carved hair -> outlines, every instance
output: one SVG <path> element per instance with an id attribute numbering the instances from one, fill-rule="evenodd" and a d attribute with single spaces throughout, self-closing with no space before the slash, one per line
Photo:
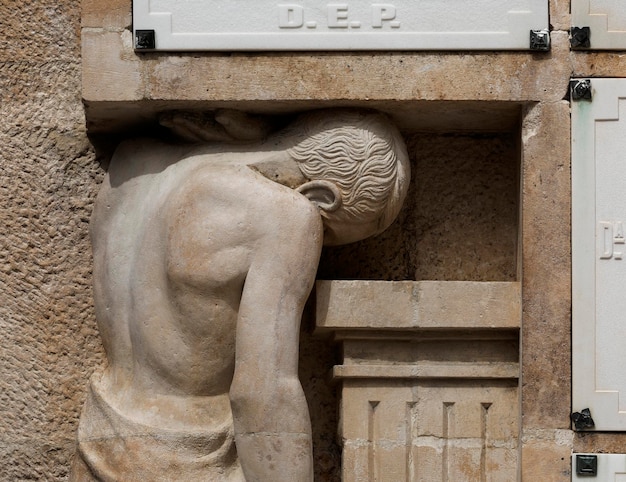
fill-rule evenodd
<path id="1" fill-rule="evenodd" d="M 342 194 L 342 207 L 331 216 L 338 220 L 351 223 L 377 221 L 377 232 L 381 232 L 389 226 L 399 213 L 408 188 L 410 173 L 408 157 L 405 144 L 399 132 L 384 114 L 368 111 L 346 110 L 321 110 L 302 115 L 289 130 L 297 135 L 298 141 L 288 152 L 297 162 L 304 176 L 311 180 L 326 180 L 336 183 Z"/>

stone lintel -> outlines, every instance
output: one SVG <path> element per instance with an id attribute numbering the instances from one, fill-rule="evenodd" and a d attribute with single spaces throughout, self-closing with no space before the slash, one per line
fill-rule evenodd
<path id="1" fill-rule="evenodd" d="M 260 110 L 271 113 L 304 110 L 330 105 L 345 105 L 369 107 L 390 111 L 395 122 L 402 125 L 405 121 L 403 112 L 397 119 L 394 111 L 405 102 L 412 106 L 407 127 L 427 125 L 429 129 L 480 131 L 512 127 L 511 110 L 501 111 L 497 106 L 489 116 L 476 116 L 465 108 L 468 102 L 499 104 L 528 104 L 559 101 L 566 90 L 571 72 L 569 62 L 550 62 L 554 55 L 565 55 L 570 51 L 567 32 L 552 32 L 552 49 L 551 53 L 509 52 L 469 52 L 462 55 L 434 52 L 262 52 L 252 53 L 194 52 L 159 53 L 135 51 L 129 25 L 131 0 L 109 0 L 102 2 L 83 0 L 82 56 L 83 64 L 83 96 L 90 133 L 124 131 L 131 125 L 154 120 L 159 111 L 177 109 L 207 110 L 227 106 L 244 110 Z M 432 116 L 430 107 L 422 114 L 423 106 L 431 102 L 438 105 Z M 452 116 L 449 108 L 440 109 L 442 103 L 454 104 Z M 111 102 L 117 103 L 114 116 L 110 113 Z M 136 112 L 138 103 L 142 106 L 141 113 Z"/>

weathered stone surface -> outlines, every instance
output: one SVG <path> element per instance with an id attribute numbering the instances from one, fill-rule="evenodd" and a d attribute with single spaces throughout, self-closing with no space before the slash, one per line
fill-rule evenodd
<path id="1" fill-rule="evenodd" d="M 571 459 L 573 435 L 572 431 L 549 428 L 541 429 L 523 429 L 522 436 L 522 463 L 521 480 L 538 480 L 550 482 L 567 482 L 571 480 Z"/>
<path id="2" fill-rule="evenodd" d="M 563 96 L 562 87 L 570 75 L 561 62 L 550 61 L 568 49 L 567 39 L 558 32 L 554 35 L 552 53 L 535 55 L 530 61 L 527 53 L 470 53 L 462 55 L 444 54 L 376 53 L 368 55 L 339 53 L 335 54 L 189 54 L 144 56 L 145 73 L 142 78 L 147 98 L 158 100 L 191 100 L 195 101 L 226 100 L 263 100 L 282 101 L 306 99 L 323 99 L 454 100 L 558 100 Z M 94 44 L 107 45 L 121 57 L 132 56 L 132 45 L 121 47 L 103 31 L 95 33 Z M 89 76 L 86 83 L 85 98 L 92 102 L 108 100 L 97 95 L 98 78 Z M 488 87 L 482 80 L 485 71 L 494 72 Z M 464 76 L 452 75 L 462 70 Z M 385 82 L 378 82 L 384 72 Z M 357 83 L 352 82 L 356 78 L 361 80 Z M 141 100 L 137 97 L 127 100 Z"/>
<path id="3" fill-rule="evenodd" d="M 82 53 L 83 63 L 82 68 L 83 92 L 91 92 L 95 95 L 111 102 L 123 100 L 127 101 L 141 96 L 143 89 L 141 78 L 141 64 L 129 51 L 132 47 L 132 34 L 127 30 L 121 32 L 97 31 L 84 29 L 82 36 Z M 102 41 L 103 37 L 106 41 Z"/>
<path id="4" fill-rule="evenodd" d="M 83 96 L 87 104 L 88 121 L 96 125 L 103 121 L 109 126 L 111 120 L 107 113 L 108 101 L 125 100 L 118 108 L 118 128 L 122 126 L 125 118 L 136 118 L 134 111 L 137 102 L 151 100 L 145 107 L 154 108 L 156 101 L 166 108 L 214 108 L 227 106 L 235 109 L 243 103 L 259 106 L 265 111 L 295 110 L 305 102 L 310 106 L 324 102 L 349 102 L 354 105 L 365 105 L 373 101 L 507 101 L 557 101 L 563 97 L 570 73 L 568 62 L 554 61 L 566 57 L 569 45 L 566 31 L 552 32 L 552 52 L 530 54 L 514 52 L 446 54 L 436 53 L 377 52 L 365 55 L 361 53 L 246 53 L 135 54 L 128 39 L 130 31 L 111 32 L 106 23 L 111 21 L 102 16 L 100 28 L 88 29 L 90 41 L 84 45 L 83 56 L 85 67 Z M 102 71 L 112 73 L 116 71 L 139 78 L 139 89 L 122 87 L 112 99 L 105 95 L 109 88 L 105 79 L 90 67 L 91 59 L 99 59 Z M 88 11 L 97 11 L 97 7 L 89 7 Z M 109 52 L 103 58 L 100 52 Z"/>
<path id="5" fill-rule="evenodd" d="M 516 479 L 519 463 L 518 440 L 519 362 L 518 338 L 520 293 L 518 283 L 438 282 L 322 281 L 317 283 L 317 324 L 326 330 L 333 329 L 342 343 L 343 363 L 335 367 L 333 374 L 342 383 L 340 425 L 343 450 L 343 481 L 357 482 L 371 477 L 383 481 L 409 480 L 413 481 L 488 480 L 507 482 Z"/>
<path id="6" fill-rule="evenodd" d="M 572 51 L 570 55 L 572 66 L 572 77 L 621 77 L 626 76 L 626 55 L 622 52 L 580 52 Z"/>
<path id="7" fill-rule="evenodd" d="M 550 14 L 550 25 L 553 31 L 551 35 L 555 35 L 555 31 L 561 31 L 568 32 L 570 27 L 570 0 L 550 0 L 549 4 Z"/>
<path id="8" fill-rule="evenodd" d="M 99 1 L 87 0 L 81 0 L 82 9 L 81 22 L 81 27 L 86 27 L 103 28 L 107 30 L 121 30 L 130 27 L 132 19 L 132 3 L 127 0 L 103 0 Z"/>
<path id="9" fill-rule="evenodd" d="M 609 432 L 600 432 L 585 431 L 581 432 L 574 432 L 573 437 L 573 452 L 578 453 L 592 453 L 597 452 L 619 454 L 625 453 L 624 442 L 624 434 L 621 432 L 607 433 Z"/>
<path id="10" fill-rule="evenodd" d="M 80 94 L 79 25 L 80 12 L 76 1 L 0 2 L 0 5 L 0 206 L 0 218 L 3 228 L 0 244 L 0 452 L 0 478 L 7 481 L 28 480 L 62 480 L 66 478 L 72 452 L 79 408 L 84 398 L 84 391 L 76 388 L 84 384 L 93 366 L 101 361 L 102 353 L 94 323 L 91 293 L 91 254 L 87 231 L 92 201 L 102 176 L 95 154 L 87 139 Z"/>
<path id="11" fill-rule="evenodd" d="M 381 379 L 364 381 L 345 380 L 342 392 L 342 405 L 341 434 L 344 442 L 343 461 L 343 482 L 358 482 L 367 479 L 367 474 L 375 474 L 378 480 L 389 482 L 404 480 L 431 482 L 449 480 L 488 480 L 506 482 L 516 480 L 518 463 L 518 417 L 514 408 L 517 404 L 517 387 L 486 382 L 406 382 L 399 381 L 395 383 Z"/>
<path id="12" fill-rule="evenodd" d="M 524 208 L 522 223 L 522 291 L 523 295 L 522 336 L 522 409 L 524 416 L 524 428 L 541 428 L 568 429 L 569 423 L 570 403 L 554 403 L 555 400 L 566 401 L 570 399 L 570 307 L 571 303 L 570 218 L 570 146 L 569 107 L 566 101 L 548 104 L 538 104 L 529 111 L 523 123 L 522 134 L 524 145 L 522 181 L 522 204 Z"/>
<path id="13" fill-rule="evenodd" d="M 414 282 L 355 281 L 319 281 L 316 288 L 317 328 L 323 330 L 357 329 L 362 330 L 391 329 L 395 330 L 438 329 L 518 329 L 520 319 L 520 292 L 518 283 L 456 282 L 419 281 Z"/>
<path id="14" fill-rule="evenodd" d="M 0 7 L 0 30 L 4 33 L 0 39 L 0 61 L 7 61 L 13 63 L 26 62 L 37 72 L 35 66 L 46 64 L 52 61 L 79 63 L 78 55 L 80 30 L 79 26 L 80 16 L 80 9 L 77 0 L 67 0 L 59 2 L 53 2 L 45 0 L 40 2 L 31 1 L 19 2 L 1 2 Z M 75 97 L 77 92 L 72 89 L 71 94 Z M 39 76 L 33 76 L 33 81 Z"/>

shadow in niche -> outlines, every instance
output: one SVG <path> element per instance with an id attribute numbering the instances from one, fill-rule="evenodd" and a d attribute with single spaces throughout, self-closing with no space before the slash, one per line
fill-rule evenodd
<path id="1" fill-rule="evenodd" d="M 222 153 L 265 152 L 273 153 L 275 146 L 273 139 L 291 140 L 289 134 L 283 137 L 281 131 L 296 117 L 292 115 L 249 115 L 244 119 L 237 115 L 233 117 L 227 114 L 225 120 L 231 125 L 238 122 L 233 135 L 225 127 L 217 116 L 218 111 L 181 111 L 174 110 L 160 112 L 152 122 L 137 125 L 122 133 L 118 132 L 100 136 L 92 134 L 90 139 L 96 150 L 97 160 L 103 168 L 108 171 L 110 164 L 116 153 L 123 149 L 125 157 L 138 160 L 138 162 L 120 164 L 119 168 L 110 173 L 111 186 L 118 186 L 134 177 L 161 172 L 170 166 L 187 157 L 208 154 Z M 133 142 L 124 144 L 124 140 Z M 232 110 L 227 112 L 238 114 Z"/>
<path id="2" fill-rule="evenodd" d="M 405 137 L 411 162 L 411 183 L 404 206 L 397 220 L 382 235 L 349 245 L 323 248 L 317 279 L 376 280 L 513 281 L 517 279 L 519 207 L 520 132 L 510 127 L 507 131 L 487 133 L 409 132 Z M 328 381 L 324 391 L 319 391 L 316 379 L 309 376 L 317 369 L 310 364 L 322 365 L 328 369 L 339 362 L 339 348 L 328 339 L 312 339 L 307 329 L 302 331 L 300 370 L 302 383 L 311 406 L 339 407 L 339 393 Z M 332 430 L 336 428 L 337 415 L 335 411 L 317 412 L 312 410 L 313 433 L 321 433 L 323 427 Z M 337 454 L 340 449 L 337 442 L 320 437 L 316 441 L 316 449 L 323 454 Z M 518 359 L 517 338 L 503 342 L 505 351 L 513 361 Z M 334 463 L 334 472 L 328 471 L 326 480 L 340 481 L 341 456 Z M 308 306 L 306 319 L 312 320 L 314 311 Z M 516 386 L 517 381 L 504 381 L 503 386 Z M 467 343 L 464 339 L 457 344 L 465 350 Z"/>
<path id="3" fill-rule="evenodd" d="M 339 419 L 339 385 L 332 381 L 332 367 L 341 363 L 337 347 L 329 337 L 321 337 L 313 334 L 315 326 L 315 288 L 314 288 L 303 313 L 300 337 L 299 370 L 299 376 L 306 398 L 311 418 L 311 424 L 313 439 L 313 451 L 315 475 L 315 482 L 341 482 L 341 448 L 338 435 Z"/>
<path id="4" fill-rule="evenodd" d="M 127 140 L 141 138 L 148 138 L 159 139 L 165 142 L 175 143 L 178 140 L 168 130 L 155 122 L 143 124 L 138 124 L 122 132 L 116 131 L 116 132 L 100 134 L 101 133 L 94 133 L 88 134 L 89 140 L 94 148 L 96 155 L 96 160 L 104 171 L 108 171 L 111 159 L 115 151 L 120 144 Z"/>
<path id="5" fill-rule="evenodd" d="M 511 281 L 516 279 L 519 195 L 519 133 L 507 131 L 492 133 L 453 133 L 413 132 L 405 135 L 412 165 L 411 186 L 404 206 L 396 222 L 386 231 L 377 237 L 347 246 L 324 248 L 318 271 L 318 279 L 435 280 Z M 337 439 L 338 415 L 338 387 L 330 382 L 330 369 L 339 362 L 337 346 L 328 339 L 313 336 L 314 312 L 311 303 L 305 311 L 301 330 L 299 374 L 308 401 L 312 422 L 316 481 L 340 482 L 341 449 Z M 168 142 L 181 142 L 166 129 L 156 124 L 150 124 L 120 135 L 90 136 L 99 164 L 107 171 L 112 154 L 120 142 L 130 138 L 149 137 Z"/>
<path id="6" fill-rule="evenodd" d="M 417 133 L 406 136 L 412 170 L 411 185 L 403 209 L 394 224 L 379 236 L 346 246 L 324 248 L 317 279 L 435 280 L 480 281 L 512 281 L 516 279 L 517 268 L 519 155 L 517 135 L 508 132 L 489 134 L 453 134 Z"/>

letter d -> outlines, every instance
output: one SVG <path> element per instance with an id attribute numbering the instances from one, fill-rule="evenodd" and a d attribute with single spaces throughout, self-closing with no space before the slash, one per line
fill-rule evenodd
<path id="1" fill-rule="evenodd" d="M 278 5 L 279 11 L 279 28 L 297 28 L 302 27 L 304 22 L 303 7 L 298 5 L 286 4 L 282 5 Z"/>

